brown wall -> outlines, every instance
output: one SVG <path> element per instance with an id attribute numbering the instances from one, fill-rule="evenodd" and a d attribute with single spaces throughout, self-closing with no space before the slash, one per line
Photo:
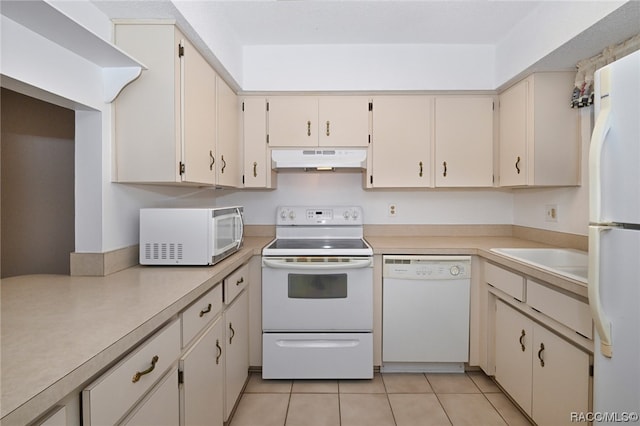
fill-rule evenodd
<path id="1" fill-rule="evenodd" d="M 0 273 L 1 277 L 39 273 L 69 274 L 69 255 L 74 249 L 74 140 L 75 112 L 6 89 L 2 89 L 0 101 L 1 153 L 1 234 L 1 266 Z"/>

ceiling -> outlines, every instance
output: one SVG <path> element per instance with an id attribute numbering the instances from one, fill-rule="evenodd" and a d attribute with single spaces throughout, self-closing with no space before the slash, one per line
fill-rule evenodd
<path id="1" fill-rule="evenodd" d="M 537 7 L 540 1 L 410 1 L 394 0 L 390 1 L 350 0 L 343 1 L 303 0 L 219 1 L 215 0 L 201 1 L 176 0 L 191 7 L 197 8 L 202 17 L 209 16 L 214 23 L 223 18 L 239 45 L 301 44 L 495 44 L 507 35 L 510 29 Z M 93 0 L 96 5 L 111 18 L 171 18 L 176 11 L 170 2 L 153 0 L 131 1 Z"/>
<path id="2" fill-rule="evenodd" d="M 548 8 L 552 1 L 539 1 L 451 0 L 447 1 L 425 0 L 258 0 L 204 0 L 138 0 L 134 1 L 114 0 L 90 0 L 110 18 L 173 18 L 183 27 L 192 27 L 182 14 L 188 12 L 189 19 L 198 21 L 199 29 L 197 34 L 190 28 L 182 28 L 191 39 L 195 35 L 197 46 L 216 53 L 216 44 L 222 37 L 227 44 L 240 49 L 247 46 L 284 45 L 395 45 L 406 44 L 443 45 L 449 44 L 468 45 L 498 45 L 509 37 L 511 32 L 524 22 L 530 25 L 531 18 L 542 5 Z M 634 0 L 625 4 L 605 18 L 523 72 L 558 69 L 571 69 L 580 60 L 597 54 L 609 45 L 618 43 L 640 32 L 640 1 Z M 558 0 L 557 4 L 566 10 L 567 4 L 575 4 L 576 11 L 596 3 L 588 0 L 570 1 Z M 544 26 L 542 22 L 530 32 L 532 37 L 544 37 Z M 210 30 L 211 34 L 201 34 L 203 21 Z M 218 40 L 212 39 L 214 33 Z"/>

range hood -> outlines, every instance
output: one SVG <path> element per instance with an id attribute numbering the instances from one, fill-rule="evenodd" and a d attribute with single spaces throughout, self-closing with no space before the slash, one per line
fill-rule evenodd
<path id="1" fill-rule="evenodd" d="M 272 169 L 277 170 L 294 170 L 315 171 L 332 170 L 361 171 L 366 168 L 367 162 L 367 148 L 355 149 L 313 148 L 301 149 L 272 149 Z"/>

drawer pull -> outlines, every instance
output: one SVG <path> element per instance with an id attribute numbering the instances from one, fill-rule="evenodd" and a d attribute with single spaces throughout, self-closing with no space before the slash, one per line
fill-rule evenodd
<path id="1" fill-rule="evenodd" d="M 236 284 L 237 286 L 243 283 L 244 283 L 244 278 L 242 277 L 238 280 L 237 280 Z"/>
<path id="2" fill-rule="evenodd" d="M 200 311 L 199 316 L 202 317 L 207 313 L 211 312 L 212 306 L 212 305 L 213 304 L 209 303 L 206 309 Z"/>
<path id="3" fill-rule="evenodd" d="M 540 345 L 540 349 L 538 352 L 538 358 L 540 362 L 541 367 L 544 367 L 545 364 L 543 359 L 541 355 L 545 349 L 544 345 L 542 342 Z"/>
<path id="4" fill-rule="evenodd" d="M 229 344 L 231 344 L 233 339 L 235 335 L 235 330 L 233 328 L 232 323 L 229 323 L 229 328 L 231 332 L 231 335 L 229 339 Z"/>
<path id="5" fill-rule="evenodd" d="M 525 346 L 523 340 L 526 335 L 524 328 L 521 333 L 521 335 L 519 339 L 519 342 L 521 346 L 522 351 L 524 352 L 525 350 Z"/>
<path id="6" fill-rule="evenodd" d="M 518 155 L 516 162 L 515 163 L 515 167 L 517 171 L 517 174 L 520 174 L 521 170 L 520 167 L 520 163 L 521 159 Z"/>
<path id="7" fill-rule="evenodd" d="M 419 177 L 422 177 L 423 175 L 423 163 L 421 160 L 419 163 Z"/>
<path id="8" fill-rule="evenodd" d="M 151 373 L 155 368 L 157 361 L 158 363 L 159 357 L 156 355 L 152 358 L 150 367 L 144 371 L 138 372 L 133 376 L 132 381 L 134 383 L 138 382 L 142 376 Z"/>
<path id="9" fill-rule="evenodd" d="M 222 354 L 222 349 L 220 345 L 219 344 L 219 339 L 216 339 L 216 345 L 217 351 L 216 360 L 216 364 L 219 364 L 219 360 Z"/>

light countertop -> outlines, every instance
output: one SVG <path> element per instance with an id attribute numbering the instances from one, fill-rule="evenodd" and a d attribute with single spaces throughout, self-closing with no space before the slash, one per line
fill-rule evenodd
<path id="1" fill-rule="evenodd" d="M 2 279 L 1 289 L 1 416 L 3 425 L 25 424 L 33 418 L 34 413 L 40 413 L 91 379 L 151 333 L 177 314 L 234 270 L 246 262 L 268 242 L 268 238 L 246 238 L 244 247 L 237 253 L 212 267 L 173 267 L 137 266 L 103 277 L 93 277 L 50 275 L 31 275 Z"/>
<path id="2" fill-rule="evenodd" d="M 1 287 L 1 416 L 3 425 L 24 424 L 94 378 L 148 335 L 168 321 L 238 267 L 260 253 L 271 237 L 248 237 L 241 251 L 212 267 L 171 267 L 137 266 L 103 277 L 91 277 L 48 275 L 32 275 L 3 279 Z M 518 262 L 489 251 L 493 247 L 546 247 L 542 244 L 510 237 L 366 237 L 376 255 L 391 254 L 463 254 L 476 255 L 586 297 L 586 285 Z"/>

